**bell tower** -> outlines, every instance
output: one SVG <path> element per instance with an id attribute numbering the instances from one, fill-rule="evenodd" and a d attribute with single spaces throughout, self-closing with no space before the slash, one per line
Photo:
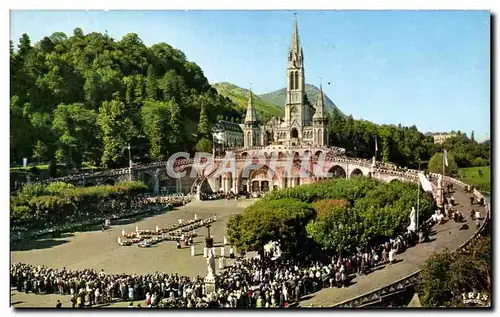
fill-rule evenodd
<path id="1" fill-rule="evenodd" d="M 291 44 L 288 56 L 287 77 L 287 88 L 285 110 L 285 121 L 290 126 L 295 120 L 301 126 L 303 126 L 308 115 L 307 107 L 305 104 L 305 88 L 304 65 L 303 51 L 300 45 L 296 15 L 293 22 L 293 30 Z"/>

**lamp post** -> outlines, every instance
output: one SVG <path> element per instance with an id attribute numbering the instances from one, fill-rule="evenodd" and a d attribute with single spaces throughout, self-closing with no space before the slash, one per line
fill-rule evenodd
<path id="1" fill-rule="evenodd" d="M 132 181 L 132 167 L 131 152 L 131 148 L 130 143 L 128 143 L 128 147 L 129 161 L 129 181 Z"/>

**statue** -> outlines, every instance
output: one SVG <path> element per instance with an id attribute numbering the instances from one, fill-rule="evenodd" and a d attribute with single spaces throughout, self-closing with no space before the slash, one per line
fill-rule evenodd
<path id="1" fill-rule="evenodd" d="M 416 220 L 416 212 L 414 207 L 412 207 L 412 208 L 409 218 L 410 216 L 410 224 L 407 228 L 407 229 L 409 232 L 413 232 L 416 231 L 417 227 Z"/>
<path id="2" fill-rule="evenodd" d="M 207 277 L 213 277 L 215 274 L 215 256 L 211 249 L 208 253 L 207 264 L 207 270 L 208 272 Z"/>

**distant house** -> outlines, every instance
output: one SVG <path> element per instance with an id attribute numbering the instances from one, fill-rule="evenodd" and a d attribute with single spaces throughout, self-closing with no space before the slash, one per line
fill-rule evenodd
<path id="1" fill-rule="evenodd" d="M 220 120 L 212 126 L 212 131 L 214 143 L 220 147 L 228 148 L 237 147 L 243 147 L 243 132 L 242 128 L 243 124 L 239 124 L 223 120 Z"/>
<path id="2" fill-rule="evenodd" d="M 434 143 L 441 144 L 447 139 L 453 137 L 458 136 L 458 133 L 452 132 L 440 132 L 436 133 L 428 133 L 429 136 L 430 134 L 433 138 Z"/>

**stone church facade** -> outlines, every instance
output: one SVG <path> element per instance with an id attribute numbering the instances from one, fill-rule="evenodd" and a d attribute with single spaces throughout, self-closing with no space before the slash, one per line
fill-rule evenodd
<path id="1" fill-rule="evenodd" d="M 315 104 L 309 102 L 305 90 L 304 54 L 300 43 L 297 22 L 294 18 L 292 38 L 287 60 L 287 79 L 285 108 L 285 116 L 281 118 L 272 117 L 267 123 L 260 122 L 254 107 L 251 90 L 249 94 L 247 109 L 243 124 L 239 124 L 243 138 L 235 137 L 236 129 L 231 129 L 230 135 L 231 139 L 243 140 L 242 148 L 248 149 L 272 145 L 280 145 L 298 147 L 324 147 L 329 145 L 328 123 L 325 109 L 323 92 L 320 86 L 320 96 Z M 216 124 L 217 129 L 213 130 L 214 139 L 218 144 L 226 146 L 233 145 L 239 146 L 241 142 L 232 142 L 226 139 L 224 131 L 220 129 L 221 125 L 228 125 L 222 121 Z"/>

